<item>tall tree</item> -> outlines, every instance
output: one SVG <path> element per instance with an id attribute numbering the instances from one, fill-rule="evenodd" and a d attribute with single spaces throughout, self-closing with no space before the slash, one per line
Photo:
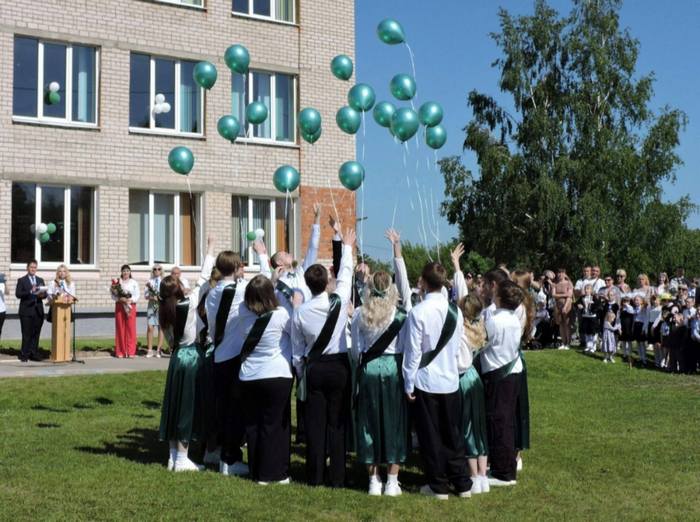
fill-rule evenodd
<path id="1" fill-rule="evenodd" d="M 675 150 L 687 118 L 681 110 L 665 107 L 656 113 L 649 107 L 653 92 L 653 74 L 640 75 L 635 72 L 640 43 L 618 24 L 621 0 L 574 0 L 571 12 L 562 17 L 543 0 L 535 0 L 534 15 L 514 17 L 503 9 L 499 12 L 500 32 L 491 35 L 503 54 L 492 65 L 501 70 L 499 88 L 512 99 L 512 110 L 501 105 L 491 96 L 473 90 L 467 97 L 474 116 L 465 128 L 464 150 L 474 151 L 480 171 L 476 177 L 463 166 L 459 157 L 444 158 L 440 163 L 446 186 L 442 211 L 451 223 L 458 224 L 467 249 L 509 264 L 523 264 L 538 268 L 560 265 L 576 268 L 584 261 L 600 263 L 607 270 L 622 265 L 632 271 L 657 270 L 655 252 L 678 243 L 680 236 L 689 237 L 685 222 L 693 207 L 688 198 L 670 204 L 662 201 L 662 183 L 675 181 L 675 171 L 682 162 Z"/>

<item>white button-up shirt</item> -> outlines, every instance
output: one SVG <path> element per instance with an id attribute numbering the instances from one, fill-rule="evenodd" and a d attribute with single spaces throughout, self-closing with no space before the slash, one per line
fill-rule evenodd
<path id="1" fill-rule="evenodd" d="M 133 278 L 129 278 L 128 280 L 119 279 L 119 282 L 124 292 L 127 292 L 131 294 L 130 302 L 134 305 L 138 300 L 140 296 L 139 287 L 137 282 Z M 112 299 L 115 301 L 119 300 L 116 296 L 112 295 Z"/>
<path id="2" fill-rule="evenodd" d="M 487 334 L 487 344 L 480 354 L 482 372 L 487 373 L 502 367 L 508 364 L 517 358 L 518 360 L 515 364 L 511 373 L 520 373 L 522 369 L 522 364 L 519 359 L 519 351 L 522 332 L 522 326 L 517 314 L 513 311 L 501 308 L 495 308 L 485 318 L 485 326 Z"/>
<path id="3" fill-rule="evenodd" d="M 239 309 L 244 300 L 245 287 L 248 283 L 242 279 L 237 281 L 237 286 L 228 316 L 223 337 L 219 346 L 215 347 L 215 363 L 224 362 L 237 356 L 240 352 L 241 346 L 234 337 L 233 332 L 235 324 L 233 320 L 239 313 Z M 218 282 L 217 286 L 211 289 L 207 295 L 205 304 L 209 329 L 209 334 L 212 340 L 216 339 L 216 318 L 224 288 L 234 284 L 233 279 L 226 279 Z"/>
<path id="4" fill-rule="evenodd" d="M 330 306 L 328 292 L 321 292 L 297 308 L 294 312 L 292 323 L 293 364 L 299 373 L 303 367 L 303 361 L 319 335 L 327 319 Z M 340 313 L 329 343 L 322 353 L 328 355 L 347 352 L 347 341 L 345 333 L 348 316 L 347 307 L 351 297 L 352 287 L 352 247 L 344 244 L 335 292 L 340 297 Z"/>
<path id="5" fill-rule="evenodd" d="M 407 319 L 408 329 L 404 344 L 403 372 L 405 392 L 413 393 L 415 387 L 425 392 L 440 394 L 447 394 L 457 391 L 459 384 L 458 359 L 461 339 L 463 332 L 463 319 L 461 311 L 458 309 L 457 325 L 452 336 L 439 354 L 427 366 L 418 369 L 423 355 L 436 349 L 448 312 L 448 301 L 440 291 L 427 294 L 422 302 L 413 307 Z"/>

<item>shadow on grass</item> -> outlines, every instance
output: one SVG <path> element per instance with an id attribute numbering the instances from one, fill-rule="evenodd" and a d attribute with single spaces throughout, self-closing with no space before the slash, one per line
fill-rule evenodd
<path id="1" fill-rule="evenodd" d="M 40 404 L 36 404 L 31 407 L 32 410 L 39 411 L 55 413 L 69 413 L 69 410 L 64 408 L 56 408 Z"/>
<path id="2" fill-rule="evenodd" d="M 100 405 L 105 406 L 115 404 L 113 403 L 115 402 L 108 398 L 104 397 L 97 397 L 93 400 Z"/>
<path id="3" fill-rule="evenodd" d="M 145 400 L 141 402 L 143 406 L 151 410 L 160 409 L 161 405 L 159 402 L 150 400 Z"/>
<path id="4" fill-rule="evenodd" d="M 127 432 L 118 436 L 116 442 L 106 442 L 100 447 L 94 447 L 82 446 L 74 448 L 79 451 L 96 455 L 113 455 L 124 459 L 143 464 L 151 464 L 158 463 L 163 464 L 167 459 L 167 445 L 159 440 L 159 433 L 157 429 L 137 428 L 133 428 Z"/>
<path id="5" fill-rule="evenodd" d="M 36 427 L 41 428 L 57 428 L 61 427 L 61 425 L 56 423 L 38 423 L 37 422 Z"/>

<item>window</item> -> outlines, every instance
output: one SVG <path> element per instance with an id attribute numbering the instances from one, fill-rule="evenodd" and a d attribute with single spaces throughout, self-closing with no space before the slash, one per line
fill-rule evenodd
<path id="1" fill-rule="evenodd" d="M 201 136 L 203 132 L 203 91 L 194 81 L 192 73 L 196 62 L 132 53 L 130 68 L 130 111 L 129 122 L 130 130 L 151 130 L 159 132 Z M 162 97 L 163 103 L 158 102 Z"/>
<path id="2" fill-rule="evenodd" d="M 235 14 L 264 18 L 290 23 L 294 23 L 295 19 L 294 6 L 296 0 L 233 0 L 232 9 Z"/>
<path id="3" fill-rule="evenodd" d="M 13 114 L 15 120 L 37 121 L 48 123 L 67 123 L 78 125 L 96 126 L 97 120 L 99 50 L 94 47 L 56 42 L 45 41 L 16 35 L 14 42 Z M 50 97 L 52 88 L 57 88 L 57 98 Z"/>
<path id="4" fill-rule="evenodd" d="M 38 185 L 27 183 L 14 183 L 12 187 L 12 235 L 11 262 L 24 263 L 34 258 L 43 263 L 79 265 L 94 265 L 95 225 L 95 190 L 90 187 L 72 186 Z M 49 229 L 43 234 L 39 233 L 41 225 L 46 225 Z"/>
<path id="5" fill-rule="evenodd" d="M 129 195 L 128 238 L 128 263 L 134 265 L 151 265 L 155 263 L 189 266 L 199 266 L 200 251 L 199 246 L 202 235 L 200 195 L 185 193 L 164 193 L 136 190 L 132 190 Z"/>
<path id="6" fill-rule="evenodd" d="M 267 141 L 294 143 L 296 139 L 295 131 L 296 127 L 295 114 L 295 90 L 296 86 L 295 77 L 287 74 L 258 71 L 250 71 L 245 80 L 241 74 L 232 74 L 232 114 L 237 117 L 240 122 L 245 122 L 245 106 L 254 101 L 261 101 L 268 109 L 268 117 L 261 125 L 241 125 L 240 136 Z"/>
<path id="7" fill-rule="evenodd" d="M 247 266 L 259 266 L 259 261 L 246 236 L 248 232 L 263 229 L 265 233 L 264 240 L 270 255 L 281 250 L 292 251 L 294 247 L 294 201 L 281 198 L 257 198 L 237 195 L 232 197 L 232 248 L 239 253 Z"/>
<path id="8" fill-rule="evenodd" d="M 203 8 L 204 6 L 204 0 L 156 0 L 163 3 L 168 3 L 178 5 Z"/>

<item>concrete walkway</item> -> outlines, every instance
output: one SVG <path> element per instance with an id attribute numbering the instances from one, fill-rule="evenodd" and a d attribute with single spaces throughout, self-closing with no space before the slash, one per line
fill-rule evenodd
<path id="1" fill-rule="evenodd" d="M 23 363 L 16 359 L 7 359 L 0 361 L 0 378 L 23 377 L 55 377 L 69 375 L 87 375 L 124 373 L 157 370 L 166 370 L 169 363 L 169 357 L 157 358 L 136 357 L 127 359 L 108 356 L 97 356 L 93 357 L 85 357 L 84 364 L 76 363 L 53 363 L 48 360 L 36 362 L 31 361 Z"/>

